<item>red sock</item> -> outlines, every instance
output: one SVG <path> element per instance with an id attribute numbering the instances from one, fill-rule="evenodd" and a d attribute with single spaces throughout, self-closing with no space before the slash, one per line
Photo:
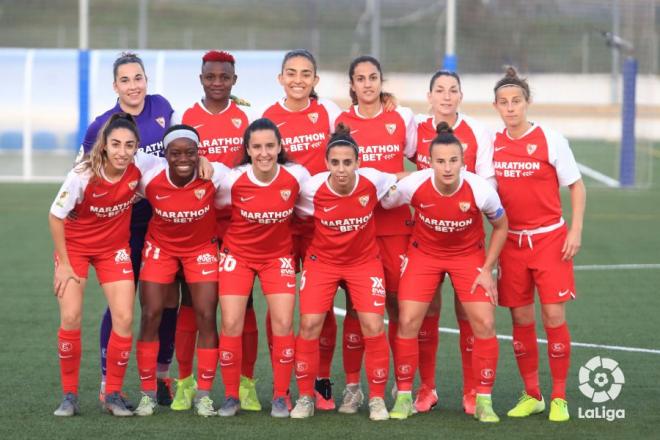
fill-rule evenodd
<path id="1" fill-rule="evenodd" d="M 395 362 L 395 374 L 397 389 L 401 391 L 411 391 L 414 378 L 417 369 L 419 353 L 419 349 L 418 338 L 405 338 L 397 337 L 395 341 L 396 347 L 394 358 Z"/>
<path id="2" fill-rule="evenodd" d="M 273 372 L 273 399 L 280 397 L 286 397 L 290 382 L 294 359 L 295 351 L 295 339 L 292 333 L 286 336 L 281 336 L 273 335 L 273 355 L 271 360 Z"/>
<path id="3" fill-rule="evenodd" d="M 242 350 L 243 352 L 241 368 L 241 374 L 249 378 L 253 378 L 255 365 L 257 359 L 258 347 L 258 329 L 254 307 L 248 307 L 245 314 L 242 338 Z"/>
<path id="4" fill-rule="evenodd" d="M 476 384 L 476 392 L 480 394 L 491 394 L 496 375 L 499 347 L 498 341 L 496 337 L 492 337 L 485 339 L 475 338 L 472 355 L 472 359 L 474 380 Z"/>
<path id="5" fill-rule="evenodd" d="M 115 392 L 121 392 L 126 370 L 129 360 L 132 347 L 132 336 L 122 337 L 111 331 L 106 354 L 107 369 L 106 378 L 106 395 Z"/>
<path id="6" fill-rule="evenodd" d="M 389 320 L 387 331 L 387 336 L 390 349 L 392 353 L 392 357 L 394 358 L 396 354 L 395 350 L 398 328 L 398 321 Z"/>
<path id="7" fill-rule="evenodd" d="M 218 354 L 222 377 L 225 388 L 225 398 L 233 397 L 239 399 L 239 389 L 242 358 L 242 336 L 236 336 L 232 337 L 220 334 L 219 343 L 219 352 Z"/>
<path id="8" fill-rule="evenodd" d="M 389 346 L 387 338 L 384 332 L 379 335 L 372 337 L 363 337 L 365 348 L 365 365 L 367 377 L 369 385 L 369 398 L 379 397 L 384 398 L 385 389 L 389 375 Z"/>
<path id="9" fill-rule="evenodd" d="M 156 392 L 157 388 L 156 372 L 157 362 L 157 357 L 159 349 L 159 341 L 148 342 L 146 341 L 137 341 L 137 365 L 141 384 L 140 389 L 146 392 Z"/>
<path id="10" fill-rule="evenodd" d="M 272 356 L 273 344 L 273 335 L 271 321 L 270 316 L 270 312 L 271 311 L 267 310 L 265 320 L 266 318 L 266 332 L 268 347 L 270 354 L 271 358 Z"/>
<path id="11" fill-rule="evenodd" d="M 210 391 L 212 388 L 218 363 L 218 349 L 214 348 L 197 348 L 197 375 L 198 389 L 204 391 Z"/>
<path id="12" fill-rule="evenodd" d="M 440 317 L 438 314 L 431 316 L 426 316 L 423 321 L 418 336 L 419 364 L 419 370 L 421 383 L 432 389 L 436 387 L 435 379 L 436 375 L 436 362 L 439 339 L 439 333 L 438 329 Z"/>
<path id="13" fill-rule="evenodd" d="M 526 393 L 539 401 L 541 398 L 541 394 L 538 375 L 538 345 L 536 336 L 535 323 L 524 326 L 513 325 L 513 347 L 519 371 L 524 383 Z"/>
<path id="14" fill-rule="evenodd" d="M 79 375 L 81 358 L 81 330 L 65 330 L 61 328 L 58 331 L 58 353 L 60 361 L 60 369 L 62 389 L 64 394 L 69 393 L 78 394 Z"/>
<path id="15" fill-rule="evenodd" d="M 175 340 L 175 353 L 178 365 L 179 373 L 179 379 L 183 379 L 191 376 L 192 372 L 197 333 L 196 317 L 193 307 L 181 305 L 179 309 L 176 327 Z"/>
<path id="16" fill-rule="evenodd" d="M 333 357 L 336 344 L 337 324 L 333 311 L 331 310 L 326 315 L 324 323 L 319 340 L 320 357 L 319 366 L 319 372 L 318 374 L 320 378 L 330 378 Z"/>
<path id="17" fill-rule="evenodd" d="M 360 325 L 358 318 L 347 314 L 344 319 L 343 324 L 343 339 L 342 341 L 343 363 L 346 379 L 346 384 L 356 384 L 360 382 L 360 374 L 363 356 L 365 348 Z"/>
<path id="18" fill-rule="evenodd" d="M 461 355 L 463 379 L 463 394 L 468 394 L 476 388 L 476 384 L 474 377 L 472 362 L 472 356 L 474 340 L 473 332 L 468 320 L 457 319 L 460 331 L 459 340 L 459 344 Z"/>
<path id="19" fill-rule="evenodd" d="M 300 396 L 314 396 L 314 383 L 318 374 L 319 360 L 319 343 L 318 339 L 304 339 L 299 336 L 296 338 L 295 355 L 295 369 L 298 388 Z"/>
<path id="20" fill-rule="evenodd" d="M 566 381 L 570 365 L 571 341 L 569 330 L 566 321 L 562 325 L 553 328 L 547 327 L 545 328 L 548 340 L 548 354 L 551 373 L 553 382 L 551 399 L 557 398 L 566 399 Z"/>

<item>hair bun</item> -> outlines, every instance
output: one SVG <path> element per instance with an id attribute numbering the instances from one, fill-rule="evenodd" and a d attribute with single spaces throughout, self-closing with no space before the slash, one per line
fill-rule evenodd
<path id="1" fill-rule="evenodd" d="M 453 134 L 453 130 L 449 125 L 447 122 L 443 121 L 436 126 L 436 133 L 439 134 Z"/>
<path id="2" fill-rule="evenodd" d="M 514 67 L 512 66 L 508 66 L 505 71 L 505 77 L 510 78 L 518 78 L 518 73 Z"/>
<path id="3" fill-rule="evenodd" d="M 337 125 L 337 126 L 334 133 L 337 135 L 346 135 L 350 136 L 350 127 L 345 124 L 342 122 Z"/>

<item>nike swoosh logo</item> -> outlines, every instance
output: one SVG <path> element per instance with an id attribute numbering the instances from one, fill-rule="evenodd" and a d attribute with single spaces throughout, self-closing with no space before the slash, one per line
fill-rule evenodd
<path id="1" fill-rule="evenodd" d="M 569 294 L 570 292 L 570 290 L 566 290 L 562 291 L 559 291 L 558 294 L 559 297 L 563 297 Z"/>
<path id="2" fill-rule="evenodd" d="M 331 207 L 324 207 L 323 209 L 324 213 L 325 211 L 326 213 L 331 211 L 338 207 L 338 205 L 335 205 Z"/>
<path id="3" fill-rule="evenodd" d="M 128 274 L 133 272 L 133 270 L 131 269 L 122 269 L 123 274 Z"/>
<path id="4" fill-rule="evenodd" d="M 68 359 L 73 357 L 73 355 L 63 355 L 59 354 L 59 358 L 62 359 Z"/>
<path id="5" fill-rule="evenodd" d="M 289 288 L 293 288 L 297 286 L 296 285 L 295 283 L 287 283 L 287 287 Z"/>
<path id="6" fill-rule="evenodd" d="M 303 375 L 300 375 L 296 374 L 296 379 L 300 379 L 304 378 L 308 376 L 307 374 Z"/>
<path id="7" fill-rule="evenodd" d="M 95 198 L 99 198 L 104 196 L 108 194 L 108 192 L 103 192 L 105 193 L 95 194 L 97 193 L 92 193 L 92 197 Z"/>
<path id="8" fill-rule="evenodd" d="M 240 197 L 241 202 L 246 202 L 254 198 L 256 196 L 251 196 L 247 197 Z"/>
<path id="9" fill-rule="evenodd" d="M 410 377 L 397 377 L 397 380 L 402 381 L 409 380 L 413 379 Z"/>
<path id="10" fill-rule="evenodd" d="M 496 147 L 495 146 L 494 151 L 497 151 L 495 152 L 502 150 L 506 148 L 506 146 L 504 147 Z"/>
<path id="11" fill-rule="evenodd" d="M 357 129 L 355 130 L 351 130 L 350 133 L 352 135 L 360 131 Z"/>
<path id="12" fill-rule="evenodd" d="M 212 270 L 206 271 L 208 270 L 202 270 L 202 275 L 208 275 L 216 272 L 216 270 Z"/>
<path id="13" fill-rule="evenodd" d="M 422 142 L 426 143 L 429 142 L 433 141 L 434 138 L 430 138 L 432 139 L 422 139 Z"/>
<path id="14" fill-rule="evenodd" d="M 199 128 L 205 125 L 206 124 L 200 124 L 193 126 L 195 129 Z"/>
<path id="15" fill-rule="evenodd" d="M 220 365 L 221 367 L 225 367 L 230 366 L 234 364 L 233 362 L 226 363 L 220 362 Z"/>
<path id="16" fill-rule="evenodd" d="M 292 360 L 294 359 L 283 360 L 285 359 L 280 359 L 280 363 L 283 364 L 288 364 L 294 361 Z"/>
<path id="17" fill-rule="evenodd" d="M 278 128 L 286 124 L 286 122 L 287 121 L 276 124 Z"/>
<path id="18" fill-rule="evenodd" d="M 214 375 L 208 375 L 208 376 L 204 374 L 201 374 L 201 379 L 208 380 L 215 378 L 214 377 Z"/>
<path id="19" fill-rule="evenodd" d="M 123 361 L 125 362 L 118 362 L 116 363 L 120 366 L 126 366 L 128 363 L 128 361 Z"/>
<path id="20" fill-rule="evenodd" d="M 387 382 L 387 379 L 383 379 L 379 380 L 374 379 L 372 382 L 376 384 L 384 383 Z"/>
<path id="21" fill-rule="evenodd" d="M 481 385 L 489 385 L 493 382 L 485 382 L 481 381 Z"/>
<path id="22" fill-rule="evenodd" d="M 433 204 L 420 204 L 420 208 L 425 209 L 436 205 Z"/>
<path id="23" fill-rule="evenodd" d="M 346 348 L 349 349 L 354 350 L 358 349 L 362 349 L 363 347 L 364 346 L 358 345 L 359 346 L 352 345 L 348 345 L 347 343 Z"/>
<path id="24" fill-rule="evenodd" d="M 147 380 L 153 377 L 153 375 L 143 376 L 140 375 L 140 380 Z"/>
<path id="25" fill-rule="evenodd" d="M 156 200 L 162 200 L 170 197 L 170 195 L 156 195 Z"/>
<path id="26" fill-rule="evenodd" d="M 379 307 L 385 305 L 385 302 L 376 302 L 376 300 L 373 304 L 375 305 L 373 306 Z"/>

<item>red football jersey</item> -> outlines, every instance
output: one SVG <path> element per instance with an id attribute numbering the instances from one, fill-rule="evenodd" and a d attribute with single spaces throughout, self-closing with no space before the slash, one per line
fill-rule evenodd
<path id="1" fill-rule="evenodd" d="M 199 148 L 199 155 L 204 156 L 211 162 L 219 162 L 229 167 L 234 167 L 239 163 L 243 156 L 242 144 L 244 131 L 255 118 L 248 108 L 239 106 L 231 99 L 227 108 L 217 114 L 210 113 L 201 100 L 184 112 L 181 123 L 193 126 L 198 132 L 200 137 Z"/>
<path id="2" fill-rule="evenodd" d="M 179 187 L 173 184 L 169 177 L 169 168 L 166 163 L 146 173 L 141 180 L 139 192 L 147 198 L 153 209 L 153 215 L 149 223 L 146 240 L 152 240 L 154 244 L 170 255 L 179 257 L 195 255 L 215 240 L 215 210 L 213 202 L 221 179 L 230 171 L 227 167 L 218 163 L 212 163 L 214 170 L 213 180 L 203 180 L 197 177 L 183 187 Z"/>
<path id="3" fill-rule="evenodd" d="M 128 242 L 130 234 L 129 229 L 132 205 L 137 199 L 136 192 L 139 180 L 143 174 L 165 162 L 164 159 L 138 151 L 132 164 L 130 164 L 119 181 L 111 182 L 104 178 L 94 178 L 89 170 L 81 171 L 80 165 L 69 172 L 50 209 L 53 215 L 64 220 L 66 245 L 68 250 L 88 255 L 100 254 L 115 250 Z M 67 217 L 72 210 L 75 215 L 71 218 Z"/>
<path id="4" fill-rule="evenodd" d="M 560 221 L 562 213 L 559 186 L 568 186 L 581 178 L 580 172 L 567 140 L 556 131 L 534 124 L 524 135 L 517 139 L 512 139 L 505 130 L 496 134 L 494 145 L 494 165 L 499 194 L 508 216 L 510 229 L 518 231 L 535 229 L 556 224 Z"/>
<path id="5" fill-rule="evenodd" d="M 277 174 L 271 182 L 265 183 L 258 180 L 254 174 L 251 164 L 247 164 L 230 171 L 221 183 L 222 190 L 216 198 L 216 206 L 220 208 L 231 206 L 232 212 L 230 225 L 223 239 L 223 246 L 233 254 L 247 260 L 256 261 L 279 257 L 292 253 L 291 221 L 296 201 L 300 192 L 301 185 L 309 178 L 309 174 L 305 168 L 297 164 L 289 163 L 285 165 L 278 165 Z"/>
<path id="6" fill-rule="evenodd" d="M 341 111 L 338 106 L 331 101 L 324 99 L 310 99 L 309 106 L 299 111 L 288 110 L 284 99 L 272 105 L 264 112 L 263 117 L 267 118 L 274 122 L 278 127 L 282 136 L 282 143 L 291 160 L 302 165 L 313 175 L 327 170 L 325 163 L 325 151 L 328 140 L 335 127 L 335 120 Z"/>
<path id="7" fill-rule="evenodd" d="M 387 195 L 390 189 L 396 182 L 396 176 L 370 168 L 359 168 L 357 172 L 356 186 L 349 195 L 340 195 L 333 191 L 328 184 L 329 172 L 320 173 L 310 179 L 302 188 L 296 211 L 302 217 L 313 217 L 315 226 L 313 237 L 306 255 L 314 255 L 321 261 L 336 265 L 345 264 L 349 265 L 361 263 L 377 256 L 379 252 L 376 242 L 376 229 L 374 221 L 374 211 L 380 200 Z"/>
<path id="8" fill-rule="evenodd" d="M 487 179 L 494 177 L 494 170 L 492 162 L 493 154 L 493 134 L 483 125 L 471 117 L 458 113 L 456 122 L 452 128 L 456 137 L 460 140 L 463 147 L 466 170 Z M 430 167 L 429 147 L 431 142 L 437 135 L 436 129 L 437 124 L 433 116 L 419 115 L 418 120 L 417 136 L 416 163 L 418 170 L 425 169 Z"/>
<path id="9" fill-rule="evenodd" d="M 493 220 L 503 216 L 504 210 L 495 189 L 483 178 L 467 171 L 462 171 L 458 188 L 452 195 L 443 195 L 435 188 L 434 173 L 431 168 L 412 173 L 397 183 L 396 189 L 382 202 L 385 207 L 409 204 L 415 209 L 415 223 L 411 242 L 423 252 L 436 256 L 464 255 L 475 251 L 484 240 L 482 213 Z"/>
<path id="10" fill-rule="evenodd" d="M 405 107 L 399 107 L 395 110 L 387 112 L 383 111 L 371 119 L 361 116 L 356 105 L 347 110 L 337 118 L 336 125 L 342 122 L 350 128 L 352 136 L 359 145 L 361 166 L 366 167 L 371 167 L 384 172 L 393 173 L 404 171 L 404 157 L 414 159 L 417 132 L 413 114 L 411 110 Z M 410 210 L 405 206 L 396 209 L 386 210 L 379 206 L 376 211 L 376 232 L 378 236 L 410 234 L 411 220 Z"/>

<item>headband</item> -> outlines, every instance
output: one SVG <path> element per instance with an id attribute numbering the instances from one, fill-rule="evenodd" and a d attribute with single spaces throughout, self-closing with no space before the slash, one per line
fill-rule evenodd
<path id="1" fill-rule="evenodd" d="M 520 88 L 523 92 L 526 98 L 527 96 L 527 91 L 521 86 L 517 84 L 508 83 L 500 86 L 495 89 L 495 94 L 496 92 L 503 88 L 512 87 L 516 87 Z"/>
<path id="2" fill-rule="evenodd" d="M 195 142 L 195 144 L 199 144 L 199 138 L 197 134 L 193 131 L 189 129 L 184 128 L 180 128 L 170 132 L 164 137 L 163 142 L 166 149 L 169 143 L 176 139 L 180 138 L 184 138 L 189 139 Z"/>
<path id="3" fill-rule="evenodd" d="M 349 146 L 355 149 L 359 149 L 357 145 L 349 140 L 343 139 L 336 139 L 328 144 L 325 149 L 329 149 L 331 146 L 336 145 L 342 144 L 343 145 Z"/>

